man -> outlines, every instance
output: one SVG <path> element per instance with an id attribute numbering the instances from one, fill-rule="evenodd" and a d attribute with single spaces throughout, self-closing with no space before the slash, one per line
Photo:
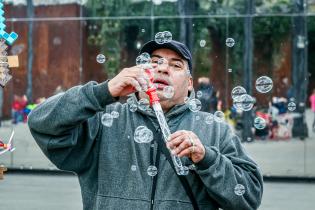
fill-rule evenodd
<path id="1" fill-rule="evenodd" d="M 247 156 L 239 140 L 225 123 L 213 122 L 205 125 L 204 120 L 211 114 L 203 112 L 191 112 L 184 100 L 188 94 L 192 100 L 194 96 L 192 79 L 188 71 L 192 69 L 192 57 L 186 46 L 176 41 L 161 44 L 151 41 L 142 46 L 141 53 L 148 52 L 152 59 L 152 66 L 155 70 L 154 81 L 166 119 L 172 133 L 166 146 L 171 150 L 173 155 L 180 156 L 184 166 L 192 165 L 194 169 L 184 178 L 188 183 L 185 187 L 173 169 L 166 155 L 161 146 L 161 132 L 154 111 L 150 109 L 129 110 L 140 98 L 147 97 L 142 93 L 137 93 L 125 104 L 115 103 L 119 97 L 126 96 L 147 85 L 146 77 L 141 67 L 137 66 L 123 69 L 117 76 L 110 80 L 102 83 L 90 82 L 82 86 L 73 87 L 64 93 L 56 95 L 48 99 L 31 112 L 28 122 L 31 132 L 38 144 L 45 154 L 58 168 L 75 172 L 78 176 L 81 188 L 84 209 L 191 209 L 216 209 L 220 208 L 234 210 L 257 209 L 261 201 L 263 185 L 262 177 L 258 168 L 252 159 Z M 154 140 L 150 143 L 139 144 L 133 140 L 135 129 L 140 126 L 145 126 L 152 131 Z M 104 126 L 101 122 L 103 113 L 111 113 L 118 112 L 120 117 L 113 119 L 111 126 Z M 163 95 L 164 86 L 173 86 L 175 95 L 170 99 Z M 168 65 L 159 65 L 161 57 Z M 153 166 L 157 167 L 157 171 L 149 171 Z M 189 196 L 186 188 L 192 192 Z M 197 204 L 193 208 L 193 199 Z"/>

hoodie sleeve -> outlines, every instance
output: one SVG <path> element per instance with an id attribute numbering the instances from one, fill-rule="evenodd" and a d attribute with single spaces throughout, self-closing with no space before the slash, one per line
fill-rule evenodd
<path id="1" fill-rule="evenodd" d="M 51 97 L 31 111 L 28 120 L 29 128 L 33 137 L 43 152 L 59 169 L 71 171 L 78 173 L 88 168 L 94 161 L 97 156 L 98 144 L 98 136 L 100 135 L 102 126 L 101 125 L 100 114 L 96 113 L 105 110 L 106 106 L 116 101 L 109 92 L 108 87 L 108 81 L 102 83 L 90 82 L 82 86 L 76 86 L 63 93 Z"/>
<path id="2" fill-rule="evenodd" d="M 224 130 L 223 134 L 220 138 L 221 145 L 220 148 L 212 147 L 205 147 L 206 151 L 205 159 L 196 164 L 197 171 L 210 196 L 217 201 L 220 206 L 224 209 L 235 210 L 249 210 L 258 209 L 261 202 L 263 191 L 263 181 L 261 173 L 257 165 L 246 153 L 240 142 L 239 138 L 234 134 L 228 126 L 224 126 Z"/>

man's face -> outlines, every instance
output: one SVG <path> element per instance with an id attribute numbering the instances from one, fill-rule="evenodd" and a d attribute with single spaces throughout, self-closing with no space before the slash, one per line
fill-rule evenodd
<path id="1" fill-rule="evenodd" d="M 154 83 L 157 87 L 157 91 L 160 101 L 162 107 L 164 111 L 168 111 L 172 107 L 177 104 L 182 104 L 187 96 L 189 91 L 193 89 L 192 83 L 192 79 L 190 75 L 188 69 L 188 62 L 175 52 L 169 49 L 159 49 L 154 51 L 151 55 L 152 63 L 158 63 L 158 67 L 155 68 L 154 75 Z M 169 98 L 165 97 L 163 89 L 167 86 L 171 86 L 174 91 L 173 97 Z"/>

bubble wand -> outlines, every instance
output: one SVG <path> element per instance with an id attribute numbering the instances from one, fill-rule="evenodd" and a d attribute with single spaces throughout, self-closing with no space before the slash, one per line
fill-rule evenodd
<path id="1" fill-rule="evenodd" d="M 159 98 L 156 91 L 156 88 L 153 83 L 153 77 L 152 70 L 150 69 L 145 69 L 145 71 L 149 77 L 149 81 L 148 88 L 145 93 L 149 96 L 150 105 L 152 106 L 154 110 L 158 120 L 163 136 L 164 142 L 167 143 L 169 138 L 171 134 L 170 130 L 165 118 L 163 111 L 159 102 Z M 171 153 L 171 157 L 177 174 L 180 175 L 186 175 L 187 171 L 183 165 L 180 158 L 179 157 L 172 154 L 170 148 L 169 151 Z"/>
<path id="2" fill-rule="evenodd" d="M 4 148 L 1 150 L 0 151 L 0 155 L 1 155 L 8 151 L 13 152 L 15 149 L 12 144 L 13 137 L 14 135 L 14 131 L 12 131 L 10 138 L 7 144 L 6 144 L 1 141 L 0 142 L 0 148 Z"/>

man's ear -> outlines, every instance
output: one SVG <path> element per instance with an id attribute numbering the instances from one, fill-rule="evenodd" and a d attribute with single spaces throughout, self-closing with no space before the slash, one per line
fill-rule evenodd
<path id="1" fill-rule="evenodd" d="M 193 80 L 191 76 L 190 76 L 188 80 L 189 80 L 188 82 L 189 84 L 188 83 L 188 88 L 189 92 L 193 90 Z"/>

